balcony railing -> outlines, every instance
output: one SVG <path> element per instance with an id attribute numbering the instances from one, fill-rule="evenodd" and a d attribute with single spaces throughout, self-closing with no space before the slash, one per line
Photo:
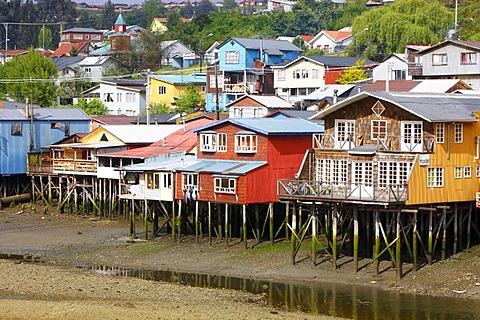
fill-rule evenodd
<path id="1" fill-rule="evenodd" d="M 53 169 L 53 165 L 51 159 L 49 159 L 48 154 L 49 153 L 28 153 L 27 158 L 27 174 L 48 174 L 52 173 Z"/>
<path id="2" fill-rule="evenodd" d="M 62 159 L 53 159 L 53 173 L 62 173 L 85 174 L 91 174 L 95 175 L 97 171 L 97 165 L 96 160 L 84 160 Z"/>
<path id="3" fill-rule="evenodd" d="M 408 66 L 408 74 L 411 76 L 422 76 L 423 74 L 423 68 L 422 63 L 409 63 Z"/>
<path id="4" fill-rule="evenodd" d="M 253 84 L 245 83 L 238 83 L 234 84 L 224 84 L 223 87 L 223 92 L 226 93 L 250 93 Z"/>
<path id="5" fill-rule="evenodd" d="M 418 138 L 410 136 L 388 136 L 384 138 L 375 140 L 370 144 L 377 145 L 377 150 L 401 152 L 433 153 L 435 137 L 418 137 Z M 363 138 L 353 135 L 316 134 L 314 134 L 313 137 L 312 146 L 314 149 L 329 150 L 349 150 L 359 146 L 363 145 Z"/>
<path id="6" fill-rule="evenodd" d="M 359 201 L 384 203 L 403 202 L 407 200 L 407 184 L 385 185 L 373 184 L 369 185 L 365 184 L 340 184 L 328 183 L 317 181 L 300 180 L 292 179 L 283 179 L 278 181 L 277 190 L 278 197 L 281 199 L 293 199 L 316 200 L 324 201 L 328 200 L 339 201 Z"/>

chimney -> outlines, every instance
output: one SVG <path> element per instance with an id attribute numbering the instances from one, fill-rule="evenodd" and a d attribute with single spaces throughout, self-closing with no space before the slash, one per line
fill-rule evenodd
<path id="1" fill-rule="evenodd" d="M 333 104 L 336 104 L 338 100 L 338 89 L 334 89 L 333 100 Z"/>

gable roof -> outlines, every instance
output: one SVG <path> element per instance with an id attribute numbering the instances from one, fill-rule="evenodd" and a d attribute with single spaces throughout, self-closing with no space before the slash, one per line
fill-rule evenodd
<path id="1" fill-rule="evenodd" d="M 105 125 L 94 130 L 102 128 L 107 131 L 120 140 L 127 144 L 134 144 L 138 143 L 145 144 L 149 144 L 157 141 L 163 138 L 177 130 L 182 127 L 177 125 Z"/>
<path id="2" fill-rule="evenodd" d="M 265 161 L 243 161 L 221 160 L 201 160 L 191 165 L 181 169 L 182 172 L 188 172 L 209 173 L 227 175 L 244 175 L 253 170 L 263 166 L 268 163 Z"/>
<path id="3" fill-rule="evenodd" d="M 324 34 L 326 35 L 334 41 L 337 42 L 341 41 L 347 38 L 352 36 L 352 32 L 348 31 L 337 31 L 327 30 L 323 30 Z"/>
<path id="4" fill-rule="evenodd" d="M 284 118 L 280 119 L 272 118 L 229 118 L 222 121 L 193 130 L 197 132 L 212 128 L 226 123 L 230 123 L 242 127 L 246 129 L 266 135 L 304 135 L 323 132 L 323 126 L 313 122 L 297 118 Z"/>
<path id="5" fill-rule="evenodd" d="M 90 33 L 103 34 L 103 31 L 92 28 L 88 28 L 76 27 L 74 28 L 72 28 L 62 31 L 62 33 Z"/>
<path id="6" fill-rule="evenodd" d="M 270 108 L 293 108 L 292 104 L 285 100 L 277 96 L 270 95 L 249 95 L 247 94 L 229 103 L 226 107 L 230 107 L 236 103 L 247 98 L 249 98 L 255 101 L 265 107 Z"/>
<path id="7" fill-rule="evenodd" d="M 316 61 L 323 64 L 327 67 L 349 67 L 354 66 L 357 61 L 365 60 L 365 64 L 366 66 L 371 65 L 376 63 L 368 59 L 366 59 L 362 57 L 352 57 L 330 56 L 309 56 L 309 59 Z"/>
<path id="8" fill-rule="evenodd" d="M 82 109 L 78 108 L 42 108 L 34 108 L 33 114 L 35 120 L 54 121 L 72 121 L 79 120 L 90 121 L 91 119 Z M 30 118 L 26 117 L 24 108 L 0 108 L 0 120 L 21 120 L 30 121 Z"/>
<path id="9" fill-rule="evenodd" d="M 74 47 L 79 53 L 85 46 L 90 46 L 90 42 L 78 42 L 76 43 L 63 43 L 52 53 L 52 57 L 57 57 L 68 56 Z"/>
<path id="10" fill-rule="evenodd" d="M 480 96 L 448 94 L 415 93 L 395 92 L 362 92 L 354 96 L 344 100 L 319 112 L 309 119 L 321 119 L 325 116 L 345 107 L 347 107 L 352 103 L 359 101 L 368 97 L 372 97 L 389 102 L 429 122 L 435 122 L 458 121 L 466 122 L 479 121 L 472 113 L 480 111 Z"/>
<path id="11" fill-rule="evenodd" d="M 431 93 L 449 93 L 455 90 L 460 89 L 471 89 L 471 87 L 462 80 L 454 79 L 427 79 L 423 80 L 389 80 L 389 91 L 404 92 Z M 386 87 L 386 80 L 378 80 L 368 86 L 363 90 L 367 91 L 385 91 Z"/>
<path id="12" fill-rule="evenodd" d="M 191 83 L 192 84 L 205 84 L 206 82 L 206 75 L 192 74 L 194 75 L 152 75 L 151 78 L 165 82 L 175 85 L 186 85 Z"/>
<path id="13" fill-rule="evenodd" d="M 474 41 L 456 40 L 448 39 L 438 44 L 427 47 L 425 49 L 421 50 L 416 54 L 421 55 L 433 51 L 437 49 L 448 45 L 452 45 L 473 50 L 480 51 L 480 41 Z"/>
<path id="14" fill-rule="evenodd" d="M 67 57 L 53 57 L 52 60 L 56 65 L 57 67 L 57 69 L 62 70 L 73 65 L 77 64 L 85 58 L 84 56 L 75 56 L 71 57 L 69 56 Z"/>
<path id="15" fill-rule="evenodd" d="M 274 52 L 283 51 L 292 51 L 299 52 L 303 51 L 303 50 L 289 42 L 284 40 L 258 39 L 252 38 L 232 38 L 220 44 L 219 48 L 223 46 L 233 40 L 248 50 L 258 50 L 262 49 L 262 50 Z"/>
<path id="16" fill-rule="evenodd" d="M 137 118 L 136 116 L 118 115 L 100 115 L 96 116 L 93 116 L 92 119 L 93 120 L 100 123 L 104 125 L 125 125 L 130 124 L 136 120 Z"/>
<path id="17" fill-rule="evenodd" d="M 115 59 L 109 56 L 90 56 L 88 57 L 83 57 L 85 58 L 81 61 L 79 63 L 80 66 L 98 66 L 106 63 L 109 59 Z"/>

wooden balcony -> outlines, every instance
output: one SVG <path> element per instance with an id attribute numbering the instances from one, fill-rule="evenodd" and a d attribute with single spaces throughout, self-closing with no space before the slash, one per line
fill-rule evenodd
<path id="1" fill-rule="evenodd" d="M 433 153 L 435 137 L 417 137 L 419 138 L 400 136 L 388 136 L 383 139 L 377 139 L 370 145 L 376 145 L 378 151 L 407 152 L 429 153 Z M 349 150 L 360 146 L 364 144 L 363 137 L 352 135 L 317 134 L 312 135 L 312 146 L 314 149 L 325 150 Z"/>
<path id="2" fill-rule="evenodd" d="M 97 171 L 97 165 L 96 160 L 87 160 L 81 159 L 83 160 L 65 159 L 53 159 L 53 173 L 62 174 L 68 174 L 91 175 L 96 175 Z"/>
<path id="3" fill-rule="evenodd" d="M 238 83 L 234 84 L 224 84 L 223 87 L 223 93 L 250 93 L 250 89 L 251 85 L 247 83 Z"/>
<path id="4" fill-rule="evenodd" d="M 48 153 L 28 153 L 27 158 L 27 175 L 47 175 L 52 173 L 53 169 L 53 165 L 52 160 L 48 157 Z"/>
<path id="5" fill-rule="evenodd" d="M 407 189 L 407 185 L 381 185 L 375 184 L 370 185 L 346 184 L 344 185 L 314 181 L 291 179 L 283 179 L 278 181 L 277 188 L 277 194 L 280 200 L 296 200 L 319 201 L 333 201 L 377 203 L 381 204 L 388 203 L 398 203 L 405 202 L 408 196 Z"/>
<path id="6" fill-rule="evenodd" d="M 423 68 L 422 63 L 416 63 L 412 62 L 408 64 L 408 74 L 411 76 L 422 76 L 423 74 Z"/>

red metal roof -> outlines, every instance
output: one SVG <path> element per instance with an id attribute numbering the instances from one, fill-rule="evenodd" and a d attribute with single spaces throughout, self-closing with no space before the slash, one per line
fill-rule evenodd
<path id="1" fill-rule="evenodd" d="M 408 80 L 390 80 L 389 83 L 389 91 L 404 92 L 408 92 L 420 83 L 422 82 L 420 81 Z M 386 89 L 386 81 L 384 80 L 378 80 L 373 83 L 364 89 L 364 91 L 385 91 Z"/>
<path id="2" fill-rule="evenodd" d="M 325 33 L 330 36 L 333 40 L 337 42 L 342 40 L 352 35 L 352 32 L 346 31 L 338 31 L 324 30 L 324 34 Z"/>
<path id="3" fill-rule="evenodd" d="M 149 157 L 178 152 L 190 152 L 197 146 L 197 134 L 190 131 L 192 130 L 212 123 L 216 120 L 206 119 L 204 118 L 186 123 L 185 127 L 167 136 L 167 137 L 148 146 L 139 148 L 116 152 L 107 154 L 108 156 L 117 157 L 139 158 L 143 159 Z"/>
<path id="4" fill-rule="evenodd" d="M 76 48 L 76 49 L 79 53 L 83 47 L 89 44 L 89 42 L 79 42 L 77 43 L 63 43 L 60 47 L 55 50 L 51 56 L 53 57 L 57 57 L 70 56 L 70 51 L 71 53 L 72 48 Z"/>

